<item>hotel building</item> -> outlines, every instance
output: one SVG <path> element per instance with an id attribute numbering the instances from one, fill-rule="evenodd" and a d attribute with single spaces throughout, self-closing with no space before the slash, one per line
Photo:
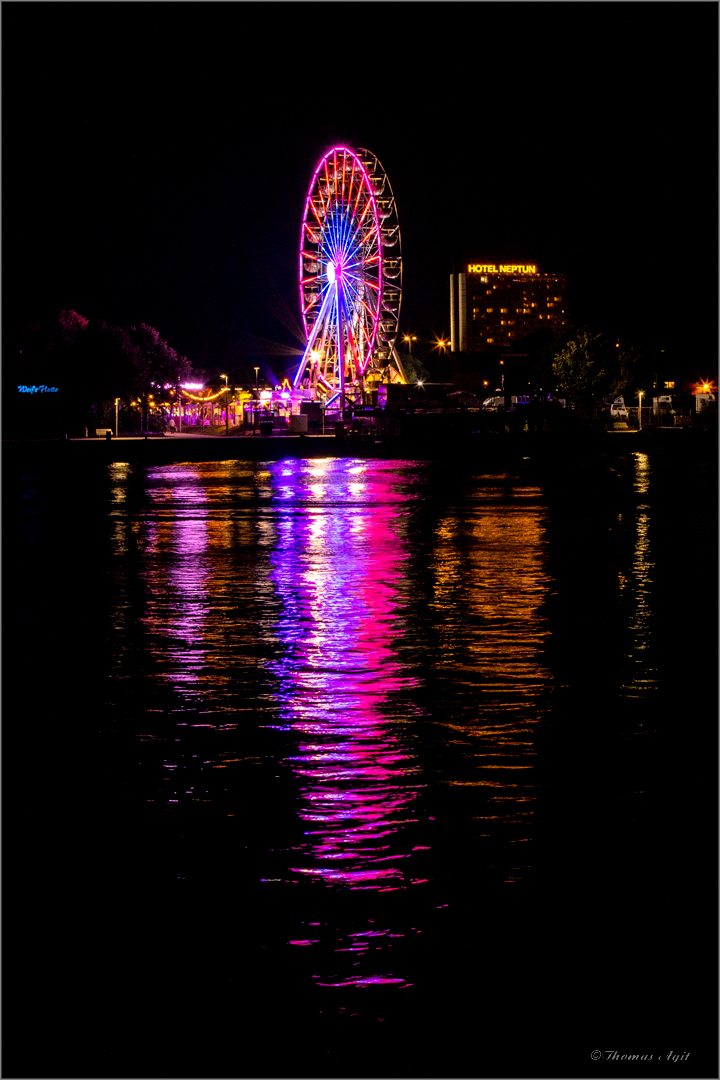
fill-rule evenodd
<path id="1" fill-rule="evenodd" d="M 490 347 L 504 346 L 511 347 L 520 339 L 545 327 L 555 332 L 562 330 L 566 324 L 565 302 L 567 285 L 565 276 L 541 273 L 535 264 L 508 264 L 470 263 L 465 271 L 450 276 L 451 352 L 478 352 Z"/>

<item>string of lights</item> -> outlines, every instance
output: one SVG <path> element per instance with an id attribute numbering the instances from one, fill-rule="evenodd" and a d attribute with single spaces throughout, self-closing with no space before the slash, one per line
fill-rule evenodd
<path id="1" fill-rule="evenodd" d="M 205 395 L 194 394 L 181 387 L 180 392 L 188 401 L 199 404 L 213 403 L 229 393 L 229 404 L 234 405 L 241 404 L 252 396 L 247 390 L 238 392 L 224 388 L 216 392 L 210 392 Z M 177 402 L 177 388 L 165 388 L 170 390 L 168 397 L 173 400 L 157 400 L 154 394 L 148 394 L 148 404 L 152 407 L 170 407 L 172 402 Z M 130 406 L 141 406 L 141 399 L 134 399 L 130 401 Z"/>
<path id="2" fill-rule="evenodd" d="M 204 403 L 216 400 L 227 392 L 226 388 L 222 388 L 222 389 L 213 394 L 212 393 L 207 396 L 201 396 L 193 394 L 184 389 L 181 389 L 181 393 L 187 398 L 197 403 Z"/>

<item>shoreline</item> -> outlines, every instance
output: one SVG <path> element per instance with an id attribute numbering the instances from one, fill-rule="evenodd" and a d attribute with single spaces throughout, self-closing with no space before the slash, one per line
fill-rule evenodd
<path id="1" fill-rule="evenodd" d="M 684 455 L 697 453 L 717 455 L 718 443 L 716 430 L 679 428 L 651 429 L 636 431 L 517 432 L 509 433 L 479 432 L 453 435 L 428 432 L 390 436 L 318 434 L 258 436 L 207 436 L 191 434 L 102 438 L 2 440 L 2 450 L 4 465 L 37 464 L 50 453 L 53 462 L 73 467 L 94 463 L 124 462 L 153 465 L 189 462 L 280 460 L 286 458 L 344 457 L 393 460 L 462 460 L 465 464 L 478 465 L 534 459 L 567 464 L 568 455 L 592 458 L 634 452 L 657 452 Z"/>

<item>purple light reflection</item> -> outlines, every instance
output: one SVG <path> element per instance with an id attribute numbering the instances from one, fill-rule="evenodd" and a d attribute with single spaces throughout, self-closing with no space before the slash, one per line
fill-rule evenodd
<path id="1" fill-rule="evenodd" d="M 337 981 L 327 982 L 316 981 L 317 986 L 334 988 L 347 987 L 362 987 L 376 985 L 397 985 L 403 987 L 409 987 L 415 985 L 402 978 L 391 976 L 381 976 L 378 975 L 362 977 L 361 976 L 342 979 Z"/>
<path id="2" fill-rule="evenodd" d="M 299 738 L 297 752 L 289 760 L 301 782 L 300 817 L 306 825 L 306 856 L 289 869 L 329 885 L 374 889 L 402 887 L 410 883 L 404 864 L 411 854 L 412 840 L 403 841 L 403 831 L 415 821 L 411 806 L 417 795 L 417 765 L 408 750 L 403 728 L 411 718 L 408 705 L 396 703 L 393 696 L 417 683 L 398 658 L 397 646 L 405 630 L 401 590 L 406 556 L 399 505 L 407 498 L 390 463 L 329 460 L 280 464 L 272 480 L 278 515 L 278 540 L 273 556 L 273 579 L 284 606 L 276 631 L 287 652 L 273 667 L 280 684 L 281 719 Z"/>
<path id="3" fill-rule="evenodd" d="M 172 509 L 166 518 L 155 516 L 148 524 L 148 542 L 149 568 L 144 575 L 148 596 L 148 612 L 143 620 L 150 631 L 161 638 L 161 644 L 151 649 L 162 663 L 168 680 L 185 690 L 201 680 L 206 661 L 206 648 L 198 648 L 205 642 L 210 571 L 204 556 L 208 547 L 208 509 L 205 505 L 205 487 L 197 470 L 180 471 L 176 468 L 158 471 L 148 492 L 154 503 L 169 503 Z M 155 554 L 173 557 L 152 559 Z M 174 639 L 177 644 L 168 644 L 165 638 Z"/>

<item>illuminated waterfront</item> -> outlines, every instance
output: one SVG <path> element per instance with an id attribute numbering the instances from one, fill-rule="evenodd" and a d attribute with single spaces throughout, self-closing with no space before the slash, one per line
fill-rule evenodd
<path id="1" fill-rule="evenodd" d="M 682 984 L 685 954 L 702 947 L 712 895 L 714 735 L 714 620 L 712 468 L 701 461 L 687 474 L 665 458 L 636 452 L 598 463 L 581 489 L 530 471 L 476 472 L 430 462 L 336 459 L 145 465 L 111 463 L 69 478 L 46 466 L 11 478 L 7 555 L 15 569 L 5 613 L 21 707 L 6 737 L 19 765 L 9 793 L 32 823 L 33 859 L 15 915 L 28 928 L 25 1000 L 36 965 L 53 972 L 40 993 L 57 1002 L 53 1038 L 77 1075 L 586 1075 L 590 1051 L 620 1029 L 639 1041 L 662 1026 L 672 1047 L 701 1052 L 714 1008 L 712 996 Z M 538 1047 L 563 1040 L 563 1063 L 538 1059 Z M 86 1018 L 79 1040 L 63 996 Z"/>

